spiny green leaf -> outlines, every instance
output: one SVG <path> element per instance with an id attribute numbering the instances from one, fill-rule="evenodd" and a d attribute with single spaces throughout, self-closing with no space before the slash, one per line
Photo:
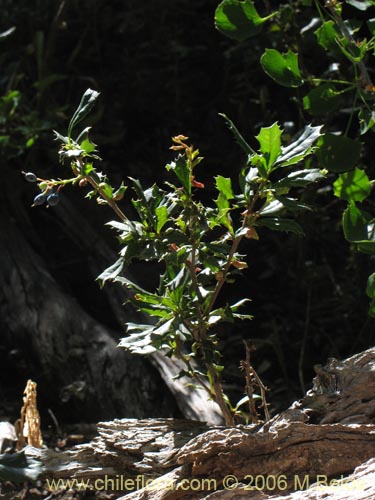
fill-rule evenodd
<path id="1" fill-rule="evenodd" d="M 338 50 L 338 46 L 336 40 L 341 35 L 335 23 L 331 20 L 322 23 L 322 24 L 314 33 L 316 36 L 319 44 L 327 51 L 332 51 L 336 52 Z"/>
<path id="2" fill-rule="evenodd" d="M 232 188 L 232 183 L 230 178 L 226 178 L 220 175 L 216 177 L 215 176 L 216 186 L 220 193 L 222 193 L 226 198 L 228 200 L 234 199 L 234 196 Z"/>
<path id="3" fill-rule="evenodd" d="M 348 4 L 358 9 L 358 10 L 365 11 L 371 7 L 375 6 L 375 2 L 372 0 L 345 0 Z"/>
<path id="4" fill-rule="evenodd" d="M 127 329 L 128 337 L 122 338 L 119 344 L 119 347 L 122 347 L 131 352 L 135 354 L 146 355 L 156 352 L 157 348 L 153 346 L 153 343 L 151 335 L 154 329 L 154 325 L 146 325 L 130 323 L 127 323 Z"/>
<path id="5" fill-rule="evenodd" d="M 157 225 L 156 230 L 159 234 L 161 230 L 164 226 L 168 220 L 168 210 L 165 204 L 155 208 L 155 213 L 157 220 Z"/>
<path id="6" fill-rule="evenodd" d="M 191 172 L 187 161 L 185 155 L 179 155 L 175 161 L 165 166 L 168 171 L 173 171 L 177 177 L 180 181 L 185 190 L 190 194 L 191 192 Z"/>
<path id="7" fill-rule="evenodd" d="M 122 272 L 124 264 L 124 260 L 123 258 L 119 258 L 116 262 L 109 267 L 98 276 L 97 279 L 103 286 L 106 281 L 113 281 Z"/>
<path id="8" fill-rule="evenodd" d="M 68 137 L 70 141 L 73 129 L 78 123 L 84 119 L 91 110 L 100 94 L 98 92 L 91 89 L 87 89 L 83 95 L 81 101 L 72 118 L 70 121 L 68 128 Z"/>
<path id="9" fill-rule="evenodd" d="M 96 145 L 87 138 L 80 143 L 80 148 L 89 154 L 95 151 L 96 149 Z"/>
<path id="10" fill-rule="evenodd" d="M 276 160 L 281 153 L 281 139 L 282 131 L 276 122 L 269 127 L 265 127 L 261 128 L 260 133 L 256 137 L 256 138 L 260 144 L 260 150 L 264 155 L 266 160 L 267 170 L 271 171 L 274 164 Z"/>
<path id="11" fill-rule="evenodd" d="M 368 197 L 371 191 L 371 183 L 368 177 L 364 171 L 356 167 L 353 171 L 347 172 L 340 175 L 333 185 L 334 187 L 334 195 L 342 199 L 349 201 L 362 201 Z"/>
<path id="12" fill-rule="evenodd" d="M 223 117 L 229 129 L 232 133 L 235 139 L 240 146 L 246 154 L 250 156 L 256 154 L 255 150 L 248 144 L 242 135 L 234 124 L 225 114 L 219 112 L 219 116 Z"/>
<path id="13" fill-rule="evenodd" d="M 288 166 L 296 163 L 300 161 L 304 158 L 311 153 L 313 144 L 317 141 L 318 138 L 322 136 L 321 132 L 322 126 L 315 126 L 307 125 L 301 135 L 297 139 L 287 146 L 281 148 L 283 153 L 277 159 L 277 164 L 281 164 L 281 166 Z"/>
<path id="14" fill-rule="evenodd" d="M 310 183 L 315 182 L 324 178 L 324 176 L 319 169 L 306 169 L 304 170 L 296 171 L 289 174 L 285 177 L 274 183 L 272 187 L 277 190 L 286 188 L 295 187 L 304 187 Z"/>
<path id="15" fill-rule="evenodd" d="M 290 50 L 284 54 L 275 49 L 266 49 L 260 60 L 264 72 L 279 84 L 286 87 L 300 87 L 304 82 L 301 76 L 298 64 L 298 55 Z"/>

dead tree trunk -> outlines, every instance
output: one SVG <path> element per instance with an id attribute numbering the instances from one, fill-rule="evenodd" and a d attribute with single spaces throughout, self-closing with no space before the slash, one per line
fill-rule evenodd
<path id="1" fill-rule="evenodd" d="M 90 443 L 60 454 L 46 450 L 35 453 L 44 461 L 47 477 L 89 478 L 94 481 L 105 476 L 133 480 L 133 484 L 128 482 L 121 500 L 197 500 L 203 498 L 207 500 L 244 498 L 255 500 L 307 499 L 374 500 L 375 494 L 375 347 L 341 362 L 331 359 L 325 367 L 318 367 L 313 389 L 302 399 L 264 425 L 239 426 L 234 428 L 215 427 L 208 430 L 201 424 L 170 419 L 145 421 L 123 420 L 98 424 L 99 436 Z M 145 487 L 135 492 L 136 485 Z"/>
<path id="2" fill-rule="evenodd" d="M 29 377 L 38 382 L 42 405 L 46 401 L 58 418 L 92 421 L 121 416 L 142 417 L 155 415 L 155 407 L 161 415 L 173 415 L 176 411 L 175 401 L 163 384 L 155 369 L 145 360 L 116 348 L 117 343 L 114 339 L 116 333 L 86 313 L 79 303 L 58 285 L 25 237 L 19 226 L 8 213 L 0 216 L 0 286 L 1 292 L 0 311 L 1 343 L 3 347 L 1 369 L 3 377 L 7 377 L 7 383 L 11 384 L 17 377 L 20 382 L 20 403 L 24 384 Z"/>

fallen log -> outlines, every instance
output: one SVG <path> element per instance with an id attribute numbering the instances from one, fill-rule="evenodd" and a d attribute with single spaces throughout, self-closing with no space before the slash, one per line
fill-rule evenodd
<path id="1" fill-rule="evenodd" d="M 38 452 L 46 467 L 49 477 L 89 478 L 93 481 L 104 477 L 133 480 L 125 484 L 122 480 L 122 500 L 164 500 L 233 499 L 242 497 L 254 500 L 309 499 L 374 500 L 375 450 L 375 347 L 341 362 L 332 359 L 323 367 L 317 367 L 313 387 L 303 398 L 265 424 L 230 428 L 218 427 L 205 427 L 202 423 L 170 419 L 144 420 L 119 420 L 98 424 L 99 436 L 90 443 L 78 446 L 67 452 L 52 455 L 49 450 Z M 131 491 L 142 486 L 138 491 Z"/>

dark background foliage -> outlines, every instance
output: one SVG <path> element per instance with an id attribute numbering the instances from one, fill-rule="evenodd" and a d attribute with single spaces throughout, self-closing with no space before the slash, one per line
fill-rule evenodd
<path id="1" fill-rule="evenodd" d="M 27 1 L 1 0 L 0 32 L 15 28 L 12 34 L 0 40 L 1 96 L 12 90 L 20 91 L 14 110 L 3 102 L 1 133 L 10 138 L 2 141 L 0 174 L 2 189 L 0 203 L 11 207 L 16 220 L 27 210 L 32 224 L 30 239 L 53 275 L 92 315 L 118 330 L 118 338 L 124 334 L 108 311 L 106 302 L 87 266 L 87 258 L 70 237 L 60 231 L 52 209 L 39 208 L 29 209 L 35 193 L 24 181 L 20 170 L 34 171 L 45 178 L 63 176 L 50 129 L 65 131 L 70 116 L 86 88 L 91 87 L 102 93 L 90 125 L 94 125 L 93 139 L 100 147 L 104 170 L 115 183 L 128 176 L 139 177 L 144 185 L 165 179 L 164 164 L 171 159 L 170 136 L 182 133 L 189 136 L 205 158 L 198 178 L 206 184 L 206 196 L 214 196 L 213 175 L 219 174 L 234 177 L 245 160 L 218 113 L 223 112 L 231 118 L 246 137 L 256 135 L 261 127 L 277 121 L 288 129 L 291 137 L 304 123 L 314 121 L 298 106 L 298 91 L 279 87 L 261 71 L 259 58 L 270 39 L 269 32 L 241 43 L 228 40 L 215 29 L 213 19 L 217 1 L 207 0 L 165 2 L 161 0 L 143 3 L 133 0 L 108 2 L 103 0 Z M 341 234 L 340 220 L 343 204 L 333 196 L 329 186 L 333 179 L 329 176 L 326 183 L 311 188 L 304 194 L 315 210 L 300 216 L 306 238 L 271 233 L 264 229 L 259 242 L 248 241 L 241 250 L 248 255 L 249 269 L 237 286 L 227 285 L 224 298 L 248 296 L 253 299 L 248 311 L 256 316 L 252 322 L 228 327 L 222 333 L 227 370 L 224 377 L 228 386 L 241 397 L 243 381 L 238 366 L 244 355 L 242 338 L 251 339 L 258 348 L 253 357 L 255 367 L 271 390 L 270 401 L 277 410 L 301 394 L 313 375 L 313 364 L 324 362 L 328 356 L 343 357 L 370 346 L 373 339 L 374 321 L 367 316 L 366 282 L 374 258 L 354 253 Z M 97 222 L 98 233 L 116 249 L 114 235 L 102 224 L 113 217 L 110 211 L 84 199 L 81 192 L 65 189 L 62 203 L 75 203 L 89 220 Z M 326 63 L 323 55 L 307 43 L 302 54 L 303 64 L 317 74 Z M 1 380 L 22 378 L 16 362 L 3 346 Z M 341 116 L 329 122 L 329 127 L 340 126 Z M 288 48 L 288 37 L 280 33 L 280 42 Z M 372 159 L 364 157 L 367 167 L 373 169 Z M 140 282 L 146 279 L 138 268 Z M 306 23 L 312 14 L 306 9 Z"/>

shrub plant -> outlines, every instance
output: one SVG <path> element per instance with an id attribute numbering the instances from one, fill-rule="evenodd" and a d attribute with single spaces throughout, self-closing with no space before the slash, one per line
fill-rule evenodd
<path id="1" fill-rule="evenodd" d="M 72 176 L 64 179 L 40 179 L 31 172 L 24 173 L 28 181 L 37 182 L 40 192 L 34 199 L 34 205 L 57 203 L 62 189 L 69 184 L 90 187 L 87 197 L 96 199 L 99 204 L 111 207 L 118 219 L 107 223 L 117 232 L 121 247 L 118 260 L 98 277 L 102 284 L 109 281 L 119 283 L 130 291 L 129 302 L 151 319 L 147 324 L 127 323 L 127 335 L 119 344 L 133 353 L 144 354 L 161 351 L 182 361 L 184 368 L 180 374 L 197 382 L 220 407 L 226 425 L 232 425 L 246 414 L 239 408 L 248 400 L 250 413 L 254 413 L 248 383 L 246 396 L 238 404 L 233 404 L 223 390 L 221 375 L 223 369 L 217 328 L 220 323 L 251 319 L 250 315 L 241 312 L 241 308 L 250 300 L 246 297 L 231 305 L 218 300 L 225 284 L 232 282 L 247 266 L 246 257 L 239 252 L 242 239 L 258 240 L 262 229 L 291 232 L 302 235 L 302 229 L 296 220 L 287 216 L 308 207 L 299 200 L 304 187 L 322 178 L 324 173 L 306 160 L 321 136 L 321 127 L 309 125 L 288 145 L 282 143 L 282 131 L 277 123 L 261 129 L 256 138 L 259 145 L 257 152 L 240 133 L 230 119 L 222 115 L 237 142 L 246 154 L 246 165 L 238 169 L 238 180 L 218 175 L 213 180 L 216 192 L 212 200 L 207 201 L 207 190 L 199 178 L 199 167 L 203 159 L 184 135 L 173 136 L 171 149 L 177 156 L 166 167 L 170 179 L 161 187 L 155 184 L 145 189 L 139 180 L 131 178 L 117 188 L 113 187 L 106 176 L 96 168 L 99 158 L 95 145 L 89 138 L 89 127 L 84 128 L 78 135 L 73 135 L 77 126 L 91 110 L 99 94 L 89 88 L 85 93 L 69 124 L 67 135 L 55 134 L 61 145 L 59 152 L 61 163 L 70 165 Z M 135 261 L 158 262 L 163 268 L 156 290 L 146 290 L 129 278 L 127 271 Z M 131 201 L 137 217 L 127 216 L 119 204 L 130 186 L 132 192 Z"/>

